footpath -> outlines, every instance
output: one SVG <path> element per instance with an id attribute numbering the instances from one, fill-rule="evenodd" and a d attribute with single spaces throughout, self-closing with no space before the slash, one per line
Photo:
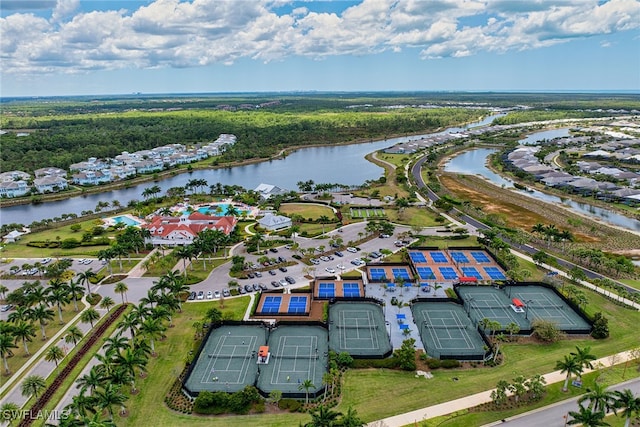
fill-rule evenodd
<path id="1" fill-rule="evenodd" d="M 450 414 L 454 412 L 474 407 L 484 403 L 491 402 L 491 394 L 496 388 L 439 404 L 409 412 L 382 419 L 369 423 L 367 427 L 401 427 L 409 425 L 413 425 L 418 422 L 436 417 Z M 598 359 L 593 362 L 595 369 L 584 369 L 585 374 L 596 370 L 602 366 L 609 366 L 625 362 L 634 359 L 630 351 L 626 351 Z M 543 376 L 548 384 L 558 383 L 565 380 L 566 374 L 558 370 L 544 375 Z"/>

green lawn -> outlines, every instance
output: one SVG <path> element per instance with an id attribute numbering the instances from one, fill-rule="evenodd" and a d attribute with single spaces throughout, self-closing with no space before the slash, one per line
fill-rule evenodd
<path id="1" fill-rule="evenodd" d="M 593 354 L 600 357 L 638 346 L 636 325 L 640 320 L 640 312 L 628 310 L 615 305 L 601 296 L 590 291 L 584 290 L 591 301 L 587 309 L 590 313 L 601 310 L 609 320 L 611 335 L 608 340 L 595 340 L 588 338 L 572 338 L 552 345 L 532 344 L 508 344 L 503 347 L 505 361 L 501 366 L 494 368 L 443 370 L 434 371 L 434 378 L 426 381 L 422 378 L 417 379 L 412 372 L 403 372 L 380 369 L 362 370 L 350 370 L 345 374 L 343 401 L 337 408 L 344 411 L 351 404 L 367 422 L 451 400 L 491 388 L 501 379 L 510 379 L 519 374 L 527 376 L 554 371 L 555 362 L 577 347 L 590 346 Z M 382 400 L 392 402 L 392 405 L 379 405 Z M 452 381 L 452 377 L 457 377 L 459 381 Z"/>
<path id="2" fill-rule="evenodd" d="M 611 385 L 640 376 L 640 371 L 628 368 L 623 378 L 624 365 L 617 365 L 612 368 L 608 367 L 583 376 L 583 388 L 570 387 L 568 392 L 562 392 L 562 382 L 548 385 L 546 395 L 540 400 L 529 405 L 524 405 L 508 410 L 470 411 L 466 410 L 446 416 L 438 417 L 420 423 L 420 427 L 464 427 L 472 425 L 477 426 L 488 424 L 542 407 L 580 395 L 593 385 L 597 378 L 599 385 Z M 610 416 L 605 420 L 609 423 L 615 422 L 615 416 Z M 621 423 L 612 425 L 623 425 L 625 420 L 621 419 Z"/>
<path id="3" fill-rule="evenodd" d="M 392 164 L 398 167 L 403 167 L 409 159 L 410 159 L 411 155 L 405 154 L 395 154 L 381 153 L 377 153 L 377 158 L 384 161 Z"/>
<path id="4" fill-rule="evenodd" d="M 299 215 L 306 219 L 318 220 L 322 216 L 326 216 L 331 219 L 335 218 L 335 215 L 331 208 L 322 205 L 303 203 L 287 203 L 281 205 L 279 211 L 284 215 L 289 216 L 294 215 Z"/>
<path id="5" fill-rule="evenodd" d="M 54 314 L 54 319 L 45 326 L 46 336 L 49 338 L 45 341 L 42 340 L 41 332 L 39 323 L 35 322 L 36 332 L 36 336 L 27 344 L 30 354 L 32 355 L 42 347 L 50 342 L 50 338 L 54 335 L 70 321 L 78 313 L 74 311 L 73 303 L 63 306 L 63 316 L 64 324 L 60 326 L 59 321 L 57 307 L 53 306 Z M 22 340 L 17 341 L 18 348 L 13 349 L 14 356 L 7 359 L 12 374 L 21 367 L 30 360 L 34 356 L 26 356 Z M 82 302 L 78 302 L 79 309 L 83 308 Z M 4 378 L 4 368 L 1 374 Z"/>
<path id="6" fill-rule="evenodd" d="M 428 227 L 432 227 L 440 225 L 434 220 L 438 215 L 428 208 L 408 207 L 399 212 L 399 210 L 386 208 L 385 213 L 390 221 L 411 226 Z"/>
<path id="7" fill-rule="evenodd" d="M 129 417 L 115 420 L 118 426 L 139 426 L 143 425 L 166 426 L 186 425 L 193 426 L 230 426 L 233 419 L 233 425 L 242 425 L 247 427 L 272 426 L 288 427 L 309 420 L 309 416 L 304 414 L 265 415 L 255 416 L 209 417 L 179 414 L 167 408 L 164 402 L 164 396 L 184 367 L 188 351 L 197 348 L 197 343 L 194 338 L 193 322 L 201 320 L 205 312 L 212 307 L 219 307 L 219 301 L 183 304 L 183 313 L 174 317 L 175 327 L 168 330 L 167 339 L 157 344 L 158 357 L 151 360 L 148 367 L 149 371 L 147 378 L 139 382 L 140 393 L 131 397 L 126 404 L 130 412 Z M 249 302 L 249 297 L 225 299 L 223 312 L 226 318 L 241 320 Z"/>

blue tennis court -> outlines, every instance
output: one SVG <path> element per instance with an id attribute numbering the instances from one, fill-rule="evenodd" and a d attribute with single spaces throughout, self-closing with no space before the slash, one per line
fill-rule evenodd
<path id="1" fill-rule="evenodd" d="M 430 251 L 429 254 L 434 263 L 448 263 L 448 261 L 444 253 L 439 251 Z"/>
<path id="2" fill-rule="evenodd" d="M 410 280 L 410 276 L 406 268 L 392 268 L 392 270 L 394 278 L 401 278 L 405 280 Z"/>
<path id="3" fill-rule="evenodd" d="M 452 280 L 457 279 L 457 275 L 453 267 L 438 267 L 440 272 L 445 280 Z"/>
<path id="4" fill-rule="evenodd" d="M 335 284 L 333 283 L 319 283 L 318 293 L 318 297 L 321 298 L 334 298 L 335 296 Z"/>
<path id="5" fill-rule="evenodd" d="M 382 280 L 386 279 L 386 274 L 384 269 L 382 268 L 371 268 L 369 269 L 370 275 L 372 280 Z"/>
<path id="6" fill-rule="evenodd" d="M 490 277 L 493 280 L 505 280 L 506 278 L 504 274 L 496 267 L 483 267 L 485 271 Z"/>
<path id="7" fill-rule="evenodd" d="M 352 298 L 359 297 L 360 295 L 360 289 L 358 283 L 343 283 L 343 293 L 344 297 Z"/>
<path id="8" fill-rule="evenodd" d="M 479 280 L 483 279 L 481 275 L 477 270 L 475 267 L 462 267 L 461 270 L 465 277 L 473 277 Z"/>
<path id="9" fill-rule="evenodd" d="M 469 263 L 469 261 L 465 254 L 462 252 L 450 252 L 450 254 L 455 263 Z"/>
<path id="10" fill-rule="evenodd" d="M 435 276 L 432 269 L 428 267 L 419 267 L 416 269 L 418 274 L 422 280 L 435 280 Z"/>
<path id="11" fill-rule="evenodd" d="M 277 313 L 280 311 L 280 307 L 282 300 L 282 296 L 266 296 L 263 303 L 262 310 L 263 313 Z"/>
<path id="12" fill-rule="evenodd" d="M 288 313 L 292 314 L 297 313 L 306 313 L 307 300 L 307 296 L 291 296 L 289 302 Z"/>
<path id="13" fill-rule="evenodd" d="M 471 252 L 472 257 L 474 258 L 477 263 L 488 263 L 491 261 L 490 260 L 484 252 L 477 252 L 473 251 L 475 252 Z"/>
<path id="14" fill-rule="evenodd" d="M 409 255 L 411 259 L 414 263 L 426 263 L 427 261 L 423 253 L 419 252 L 410 252 Z"/>

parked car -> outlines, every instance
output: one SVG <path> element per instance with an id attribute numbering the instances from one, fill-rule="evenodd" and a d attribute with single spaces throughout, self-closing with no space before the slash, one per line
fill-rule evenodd
<path id="1" fill-rule="evenodd" d="M 278 262 L 286 262 L 286 259 L 284 257 L 280 256 L 277 258 Z"/>
<path id="2" fill-rule="evenodd" d="M 269 288 L 263 283 L 259 283 L 258 285 L 261 290 L 266 290 Z"/>
<path id="3" fill-rule="evenodd" d="M 199 300 L 205 299 L 204 298 L 204 291 L 198 291 L 197 298 Z"/>
<path id="4" fill-rule="evenodd" d="M 268 273 L 273 276 L 277 275 L 275 274 L 277 273 L 273 270 L 269 270 Z"/>
<path id="5" fill-rule="evenodd" d="M 194 291 L 192 291 L 189 296 L 188 299 L 189 300 L 195 300 L 197 295 L 198 294 Z"/>
<path id="6" fill-rule="evenodd" d="M 287 280 L 284 279 L 280 279 L 279 282 L 280 285 L 284 287 L 285 286 L 288 284 Z"/>
<path id="7" fill-rule="evenodd" d="M 328 256 L 321 256 L 320 258 L 321 260 L 326 262 L 330 260 Z"/>
<path id="8" fill-rule="evenodd" d="M 276 281 L 271 281 L 271 285 L 275 288 L 276 288 L 280 286 L 278 282 Z"/>
<path id="9" fill-rule="evenodd" d="M 315 265 L 319 265 L 320 263 L 321 262 L 317 259 L 314 258 L 310 259 L 310 262 Z"/>
<path id="10" fill-rule="evenodd" d="M 15 305 L 9 304 L 5 305 L 3 305 L 0 309 L 1 312 L 6 312 L 11 310 L 14 306 Z"/>
<path id="11" fill-rule="evenodd" d="M 262 273 L 258 271 L 257 271 L 253 274 L 255 274 L 255 277 L 260 278 L 262 277 Z"/>
<path id="12" fill-rule="evenodd" d="M 282 266 L 278 268 L 280 269 L 279 270 L 282 272 L 286 272 L 288 271 L 286 267 Z"/>
<path id="13" fill-rule="evenodd" d="M 341 270 L 345 270 L 345 266 L 341 264 L 338 264 L 336 267 L 336 268 Z"/>
<path id="14" fill-rule="evenodd" d="M 357 252 L 357 249 L 354 247 L 347 247 L 346 249 L 348 252 L 355 253 Z"/>
<path id="15" fill-rule="evenodd" d="M 253 287 L 250 285 L 248 284 L 244 286 L 244 288 L 246 291 L 247 292 L 251 292 L 253 291 Z"/>
<path id="16" fill-rule="evenodd" d="M 372 252 L 370 254 L 371 257 L 376 259 L 381 257 L 381 254 L 376 251 Z"/>
<path id="17" fill-rule="evenodd" d="M 251 279 L 255 278 L 255 275 L 253 273 L 249 272 L 247 275 L 248 278 Z"/>
<path id="18" fill-rule="evenodd" d="M 258 291 L 261 289 L 259 285 L 255 283 L 252 285 L 253 289 L 253 290 Z"/>
<path id="19" fill-rule="evenodd" d="M 277 253 L 278 251 L 278 249 L 277 248 L 273 248 L 273 247 L 268 250 L 273 253 Z"/>
<path id="20" fill-rule="evenodd" d="M 206 298 L 209 299 L 213 299 L 213 295 L 212 291 L 208 291 L 207 294 Z"/>
<path id="21" fill-rule="evenodd" d="M 226 288 L 222 290 L 222 295 L 225 297 L 230 297 L 230 293 L 229 289 Z"/>
<path id="22" fill-rule="evenodd" d="M 239 294 L 243 295 L 247 294 L 247 292 L 245 288 L 245 287 L 240 286 L 238 290 L 239 290 Z"/>
<path id="23" fill-rule="evenodd" d="M 294 278 L 290 276 L 286 276 L 285 279 L 289 284 L 295 284 L 296 282 Z"/>
<path id="24" fill-rule="evenodd" d="M 343 257 L 345 255 L 342 252 L 338 251 L 337 251 L 333 254 L 339 257 Z"/>
<path id="25" fill-rule="evenodd" d="M 331 274 L 335 274 L 336 270 L 334 268 L 328 267 L 324 269 L 326 270 L 325 271 Z"/>
<path id="26" fill-rule="evenodd" d="M 381 234 L 380 233 L 379 238 L 384 239 L 384 238 L 388 238 L 391 236 L 388 234 Z"/>

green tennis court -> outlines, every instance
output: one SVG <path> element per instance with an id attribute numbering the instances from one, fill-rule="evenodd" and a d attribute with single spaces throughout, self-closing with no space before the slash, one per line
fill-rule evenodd
<path id="1" fill-rule="evenodd" d="M 499 290 L 490 286 L 460 286 L 456 288 L 462 300 L 469 317 L 473 320 L 474 324 L 478 324 L 484 318 L 499 322 L 503 328 L 512 323 L 517 323 L 522 330 L 526 330 L 530 329 L 530 322 L 527 320 L 524 312 L 516 312 L 511 306 L 512 302 L 504 290 Z"/>
<path id="2" fill-rule="evenodd" d="M 268 341 L 270 355 L 269 363 L 260 365 L 257 380 L 257 387 L 262 391 L 267 394 L 274 390 L 280 390 L 286 397 L 305 397 L 305 390 L 300 388 L 301 384 L 310 379 L 314 387 L 308 388 L 309 396 L 318 395 L 324 388 L 322 378 L 328 367 L 328 341 L 326 329 L 318 326 L 307 326 L 283 325 L 271 330 Z"/>
<path id="3" fill-rule="evenodd" d="M 452 302 L 415 302 L 411 308 L 414 319 L 419 329 L 421 338 L 425 349 L 428 355 L 435 358 L 469 360 L 482 360 L 485 356 L 485 342 L 465 312 L 462 306 Z"/>
<path id="4" fill-rule="evenodd" d="M 391 353 L 392 348 L 387 331 L 385 317 L 381 306 L 372 302 L 336 302 L 329 307 L 329 347 L 337 353 L 346 352 L 355 357 L 385 357 Z"/>
<path id="5" fill-rule="evenodd" d="M 201 391 L 222 391 L 235 392 L 241 390 L 247 385 L 253 385 L 258 371 L 258 366 L 256 362 L 256 355 L 260 346 L 266 342 L 267 332 L 265 326 L 239 325 L 227 326 L 225 325 L 211 331 L 206 341 L 201 348 L 183 385 L 191 395 L 195 395 Z"/>

